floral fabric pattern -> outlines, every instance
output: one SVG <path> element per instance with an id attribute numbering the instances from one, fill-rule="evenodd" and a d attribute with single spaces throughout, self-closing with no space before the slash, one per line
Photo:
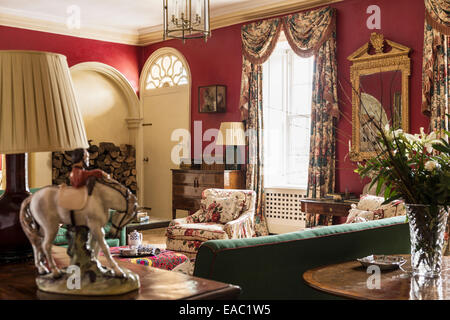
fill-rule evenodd
<path id="1" fill-rule="evenodd" d="M 265 196 L 263 188 L 264 183 L 263 138 L 263 115 L 262 92 L 262 66 L 253 64 L 244 57 L 243 66 L 243 78 L 247 78 L 248 82 L 243 82 L 242 93 L 241 98 L 249 99 L 246 101 L 248 107 L 247 112 L 246 129 L 248 133 L 248 162 L 246 166 L 246 188 L 256 192 L 255 223 L 255 228 L 256 236 L 261 236 L 268 235 L 268 229 L 266 219 L 264 214 L 265 210 Z"/>
<path id="2" fill-rule="evenodd" d="M 205 214 L 206 221 L 214 222 L 219 223 L 226 223 L 236 219 L 244 211 L 246 204 L 246 197 L 244 193 L 229 193 L 223 197 L 218 197 L 216 192 L 208 191 L 208 193 L 203 193 L 203 198 L 201 202 L 201 207 Z"/>
<path id="3" fill-rule="evenodd" d="M 166 246 L 169 250 L 184 254 L 186 256 L 190 259 L 195 259 L 199 248 L 204 241 L 198 240 L 175 239 L 168 238 L 167 238 L 166 242 Z"/>
<path id="4" fill-rule="evenodd" d="M 449 85 L 450 51 L 449 53 L 450 37 L 450 3 L 445 0 L 425 0 L 425 10 L 424 39 L 423 59 L 422 82 L 422 112 L 426 115 L 430 116 L 430 129 L 438 131 L 444 130 L 448 130 L 449 126 L 446 116 L 449 111 L 448 105 L 450 90 Z"/>
<path id="5" fill-rule="evenodd" d="M 280 19 L 276 18 L 274 19 L 264 20 L 244 25 L 242 28 L 241 36 L 242 40 L 243 54 L 252 64 L 261 64 L 265 62 L 273 51 L 278 40 L 281 29 L 281 23 Z"/>
<path id="6" fill-rule="evenodd" d="M 321 9 L 308 11 L 290 15 L 283 17 L 283 26 L 286 37 L 291 47 L 296 54 L 302 57 L 310 57 L 317 54 L 320 48 L 326 40 L 328 40 L 335 27 L 335 9 L 329 7 Z"/>
<path id="7" fill-rule="evenodd" d="M 198 249 L 203 242 L 209 240 L 240 238 L 249 238 L 255 236 L 255 204 L 256 194 L 253 190 L 207 189 L 202 192 L 202 208 L 192 215 L 185 218 L 173 219 L 166 230 L 166 249 L 183 253 L 194 259 Z M 237 217 L 231 221 L 224 223 L 209 221 L 206 204 L 211 203 L 216 210 L 218 208 L 217 203 L 225 199 L 234 201 Z M 220 212 L 223 213 L 223 206 Z"/>
<path id="8" fill-rule="evenodd" d="M 248 141 L 249 153 L 246 177 L 247 188 L 255 191 L 257 195 L 255 213 L 255 230 L 257 236 L 268 235 L 267 223 L 264 215 L 263 166 L 263 138 L 262 69 L 261 64 L 266 61 L 272 52 L 276 44 L 282 23 L 288 41 L 294 52 L 303 57 L 315 55 L 311 118 L 310 162 L 308 176 L 308 196 L 314 198 L 321 197 L 334 191 L 335 183 L 335 122 L 339 117 L 337 93 L 336 38 L 335 9 L 329 7 L 290 15 L 280 19 L 270 19 L 242 26 L 243 54 L 240 109 L 241 113 L 241 119 L 246 122 L 246 128 L 249 133 Z M 318 223 L 316 217 L 308 216 L 307 228 Z"/>
<path id="9" fill-rule="evenodd" d="M 353 223 L 364 222 L 372 220 L 376 220 L 393 217 L 395 216 L 406 215 L 406 207 L 403 201 L 399 200 L 396 200 L 384 205 L 380 204 L 385 201 L 383 197 L 373 197 L 376 198 L 380 198 L 382 199 L 381 203 L 379 199 L 365 199 L 361 198 L 360 202 L 356 205 L 352 205 L 352 209 L 349 210 L 349 215 L 348 215 L 346 223 Z"/>
<path id="10" fill-rule="evenodd" d="M 335 158 L 336 154 L 335 129 L 337 120 L 339 113 L 337 103 L 337 83 L 336 50 L 335 32 L 333 32 L 330 38 L 322 46 L 316 56 L 314 67 L 311 118 L 310 157 L 309 161 L 308 184 L 308 197 L 316 198 L 320 198 L 324 196 L 328 193 L 333 193 L 335 186 Z"/>
<path id="11" fill-rule="evenodd" d="M 227 234 L 224 230 L 224 225 L 210 222 L 208 223 L 200 223 L 184 224 L 165 229 L 167 238 L 190 240 L 201 240 L 205 241 L 209 240 L 226 239 L 228 238 Z"/>

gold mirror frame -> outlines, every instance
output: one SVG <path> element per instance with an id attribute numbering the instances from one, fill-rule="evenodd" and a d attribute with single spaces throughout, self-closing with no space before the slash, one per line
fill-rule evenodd
<path id="1" fill-rule="evenodd" d="M 350 152 L 350 159 L 353 161 L 361 161 L 376 156 L 376 151 L 361 151 L 360 128 L 360 98 L 358 93 L 360 92 L 360 77 L 364 75 L 369 75 L 382 72 L 395 71 L 401 71 L 402 86 L 401 93 L 401 127 L 405 132 L 409 132 L 409 85 L 410 67 L 409 48 L 386 39 L 380 34 L 372 33 L 370 41 L 350 55 L 347 59 L 353 63 L 350 69 L 350 76 L 352 87 L 352 144 Z M 391 47 L 390 51 L 385 53 L 384 48 L 385 42 Z M 369 54 L 370 43 L 375 50 L 375 54 Z"/>

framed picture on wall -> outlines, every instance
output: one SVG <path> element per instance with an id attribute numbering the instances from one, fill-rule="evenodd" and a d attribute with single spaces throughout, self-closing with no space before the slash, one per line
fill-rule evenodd
<path id="1" fill-rule="evenodd" d="M 198 98 L 199 109 L 199 113 L 219 113 L 226 112 L 226 86 L 222 85 L 213 85 L 209 86 L 205 86 L 199 87 Z"/>

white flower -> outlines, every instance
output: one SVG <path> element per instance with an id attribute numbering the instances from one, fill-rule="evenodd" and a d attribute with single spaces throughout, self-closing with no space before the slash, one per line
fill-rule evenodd
<path id="1" fill-rule="evenodd" d="M 424 166 L 427 171 L 431 172 L 435 169 L 439 167 L 439 165 L 436 161 L 430 160 L 426 162 Z"/>

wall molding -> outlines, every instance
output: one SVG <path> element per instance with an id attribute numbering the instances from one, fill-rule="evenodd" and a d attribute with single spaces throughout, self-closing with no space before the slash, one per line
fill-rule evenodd
<path id="1" fill-rule="evenodd" d="M 139 45 L 139 33 L 126 33 L 113 28 L 99 27 L 83 27 L 80 29 L 69 29 L 64 22 L 60 22 L 55 20 L 52 21 L 15 15 L 8 12 L 4 12 L 2 8 L 0 11 L 0 25 L 30 30 L 50 33 L 89 39 L 132 45 Z"/>
<path id="2" fill-rule="evenodd" d="M 163 41 L 163 31 L 162 25 L 139 29 L 135 33 L 125 32 L 112 28 L 108 28 L 93 26 L 82 27 L 81 29 L 68 29 L 64 22 L 51 21 L 21 16 L 13 14 L 0 8 L 0 25 L 1 25 L 70 36 L 118 43 L 131 45 L 144 46 Z M 211 21 L 211 28 L 212 30 L 251 21 L 277 16 L 339 2 L 344 0 L 285 0 L 277 3 L 269 4 L 256 8 L 246 8 L 235 6 L 233 12 L 223 10 L 219 10 L 217 15 L 212 14 Z"/>

